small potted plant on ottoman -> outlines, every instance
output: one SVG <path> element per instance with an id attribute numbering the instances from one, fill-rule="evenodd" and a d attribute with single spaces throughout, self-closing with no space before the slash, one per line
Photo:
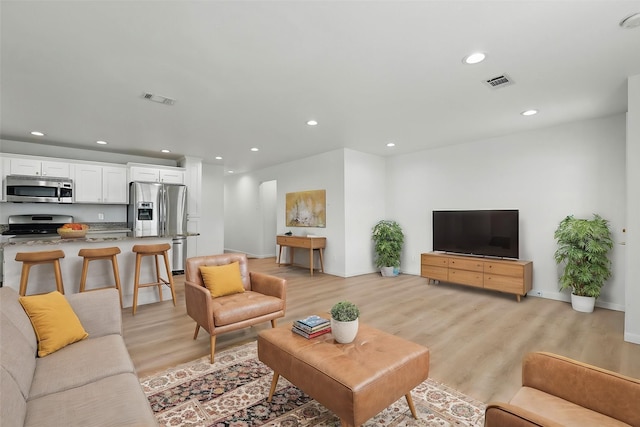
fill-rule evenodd
<path id="1" fill-rule="evenodd" d="M 334 338 L 338 343 L 342 343 L 344 344 L 352 342 L 356 337 L 358 330 L 359 309 L 356 305 L 348 301 L 342 301 L 335 304 L 331 309 L 331 331 Z"/>

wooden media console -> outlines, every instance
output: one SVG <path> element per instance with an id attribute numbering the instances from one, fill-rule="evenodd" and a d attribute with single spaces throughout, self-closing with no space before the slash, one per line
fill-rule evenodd
<path id="1" fill-rule="evenodd" d="M 525 296 L 532 288 L 532 261 L 494 259 L 481 257 L 455 255 L 444 253 L 433 252 L 421 254 L 421 276 L 427 278 L 429 282 L 434 281 L 441 281 L 493 290 L 516 295 L 518 303 L 521 296 Z"/>

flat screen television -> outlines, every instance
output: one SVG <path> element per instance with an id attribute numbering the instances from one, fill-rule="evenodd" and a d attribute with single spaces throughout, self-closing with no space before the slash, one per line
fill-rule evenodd
<path id="1" fill-rule="evenodd" d="M 519 258 L 519 210 L 448 210 L 446 211 L 433 211 L 433 250 L 456 253 L 483 256 L 513 258 Z"/>

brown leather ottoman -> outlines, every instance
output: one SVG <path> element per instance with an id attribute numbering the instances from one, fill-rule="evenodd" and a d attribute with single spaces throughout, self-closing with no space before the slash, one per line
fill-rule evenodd
<path id="1" fill-rule="evenodd" d="M 429 350 L 425 347 L 360 323 L 358 334 L 354 342 L 347 344 L 337 344 L 330 333 L 311 339 L 304 338 L 291 331 L 291 324 L 277 328 L 261 331 L 258 336 L 258 358 L 275 371 L 269 396 L 270 402 L 280 374 L 285 378 L 333 412 L 340 418 L 343 426 L 359 426 L 405 395 L 413 417 L 417 418 L 410 391 L 419 384 L 428 378 L 429 364 Z"/>

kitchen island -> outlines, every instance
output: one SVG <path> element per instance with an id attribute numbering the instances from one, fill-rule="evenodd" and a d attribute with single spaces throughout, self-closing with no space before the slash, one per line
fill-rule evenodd
<path id="1" fill-rule="evenodd" d="M 77 253 L 82 249 L 96 249 L 115 246 L 120 248 L 121 253 L 117 255 L 124 307 L 131 307 L 133 300 L 133 287 L 135 267 L 135 254 L 131 251 L 135 244 L 151 244 L 172 243 L 172 237 L 130 237 L 110 229 L 109 232 L 87 234 L 85 238 L 67 239 L 61 238 L 11 241 L 0 243 L 4 251 L 3 286 L 10 287 L 19 291 L 22 263 L 14 260 L 18 252 L 48 251 L 61 249 L 65 252 L 65 258 L 60 260 L 65 294 L 78 293 L 82 269 L 83 259 Z M 27 294 L 44 293 L 55 290 L 55 281 L 51 265 L 37 265 L 31 268 L 27 290 Z M 90 263 L 86 288 L 90 289 L 114 284 L 113 275 L 110 261 L 94 261 Z M 148 287 L 139 289 L 138 306 L 160 301 L 156 287 Z M 140 281 L 144 283 L 155 281 L 155 267 L 152 259 L 147 257 L 142 263 Z M 163 300 L 171 300 L 170 288 L 163 286 Z M 160 261 L 161 275 L 164 271 L 163 261 Z M 170 252 L 169 256 L 170 264 L 172 258 Z"/>

